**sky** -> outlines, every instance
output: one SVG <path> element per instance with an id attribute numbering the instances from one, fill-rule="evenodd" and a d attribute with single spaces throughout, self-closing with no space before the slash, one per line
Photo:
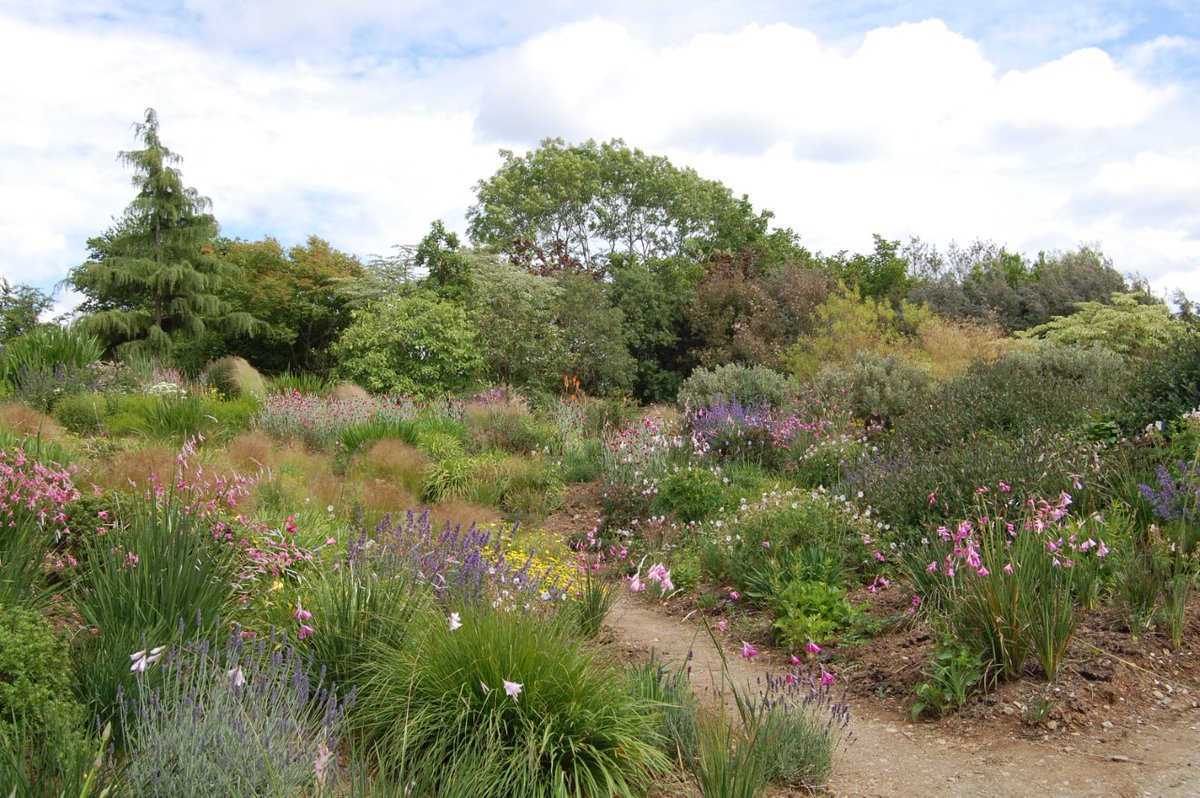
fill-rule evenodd
<path id="1" fill-rule="evenodd" d="M 184 182 L 210 198 L 224 236 L 298 244 L 314 234 L 363 259 L 421 239 L 435 218 L 463 233 L 474 185 L 500 167 L 500 148 L 524 152 L 550 136 L 574 142 L 615 138 L 722 182 L 795 231 L 814 252 L 870 251 L 873 234 L 906 241 L 913 235 L 938 246 L 987 239 L 1032 256 L 1086 244 L 1101 247 L 1121 272 L 1146 278 L 1160 296 L 1178 288 L 1200 299 L 1200 3 L 1195 0 L 739 0 L 612 0 L 590 3 L 561 0 L 253 0 L 0 0 L 0 232 L 0 275 L 50 290 L 87 257 L 86 240 L 105 231 L 133 197 L 132 174 L 117 161 L 117 152 L 137 148 L 133 126 L 150 106 L 158 110 L 161 140 L 181 157 Z M 58 299 L 65 308 L 78 299 L 63 289 Z"/>

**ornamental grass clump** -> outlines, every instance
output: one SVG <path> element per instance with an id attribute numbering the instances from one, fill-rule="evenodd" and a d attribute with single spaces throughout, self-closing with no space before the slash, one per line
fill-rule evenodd
<path id="1" fill-rule="evenodd" d="M 670 763 L 661 750 L 651 703 L 633 695 L 620 675 L 584 649 L 565 624 L 480 604 L 448 616 L 436 613 L 410 644 L 379 658 L 380 666 L 363 688 L 360 727 L 367 741 L 375 746 L 383 768 L 417 795 L 562 797 L 599 798 L 644 796 Z"/>
<path id="2" fill-rule="evenodd" d="M 163 654 L 161 661 L 148 666 L 120 702 L 120 720 L 128 752 L 124 775 L 130 794 L 147 798 L 197 795 L 238 797 L 251 795 L 284 798 L 334 789 L 338 774 L 335 756 L 345 712 L 353 702 L 353 695 L 327 683 L 294 646 L 274 637 L 247 642 L 236 628 L 223 647 L 200 641 Z M 159 677 L 152 682 L 146 676 L 156 672 Z"/>

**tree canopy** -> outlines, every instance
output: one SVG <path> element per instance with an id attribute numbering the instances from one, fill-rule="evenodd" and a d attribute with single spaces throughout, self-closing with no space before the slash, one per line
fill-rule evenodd
<path id="1" fill-rule="evenodd" d="M 531 251 L 552 262 L 575 263 L 591 271 L 602 271 L 613 258 L 668 259 L 682 256 L 701 257 L 716 251 L 770 250 L 781 259 L 797 247 L 795 235 L 789 230 L 768 231 L 771 212 L 756 213 L 746 196 L 738 198 L 722 183 L 702 178 L 691 168 L 677 168 L 664 156 L 651 156 L 618 140 L 568 145 L 561 139 L 548 139 L 523 156 L 501 149 L 503 164 L 493 176 L 476 184 L 477 203 L 468 210 L 469 234 L 475 244 L 502 252 Z"/>
<path id="2" fill-rule="evenodd" d="M 220 287 L 237 273 L 215 255 L 214 243 L 219 229 L 208 199 L 184 184 L 176 165 L 182 160 L 161 142 L 157 112 L 148 108 L 143 122 L 137 123 L 134 131 L 143 148 L 119 153 L 119 160 L 133 170 L 132 182 L 138 193 L 115 224 L 105 233 L 88 241 L 89 260 L 69 273 L 67 282 L 86 297 L 80 308 L 84 328 L 102 338 L 110 348 L 122 346 L 155 354 L 167 354 L 177 338 L 198 336 L 211 326 L 249 333 L 259 325 L 247 312 L 234 312 L 220 297 Z"/>

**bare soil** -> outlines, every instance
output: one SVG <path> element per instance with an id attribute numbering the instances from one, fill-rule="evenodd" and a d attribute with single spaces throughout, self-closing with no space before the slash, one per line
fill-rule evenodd
<path id="1" fill-rule="evenodd" d="M 1200 703 L 1191 653 L 1157 653 L 1130 646 L 1090 652 L 1091 657 L 1074 662 L 1057 682 L 1056 709 L 1039 724 L 1025 723 L 1022 708 L 1041 688 L 1035 678 L 1003 687 L 956 715 L 939 721 L 912 723 L 909 717 L 911 686 L 918 680 L 927 643 L 918 630 L 896 630 L 853 650 L 841 652 L 829 664 L 847 690 L 855 739 L 839 755 L 827 792 L 835 796 L 1123 796 L 1200 796 Z M 761 652 L 750 661 L 740 656 L 741 638 L 718 635 L 724 658 L 705 629 L 697 613 L 624 592 L 609 618 L 610 643 L 629 658 L 648 656 L 650 651 L 677 662 L 690 659 L 693 680 L 700 692 L 714 695 L 724 666 L 735 683 L 751 688 L 769 672 L 778 675 L 788 669 L 788 655 L 754 642 Z M 754 628 L 739 618 L 737 629 Z"/>

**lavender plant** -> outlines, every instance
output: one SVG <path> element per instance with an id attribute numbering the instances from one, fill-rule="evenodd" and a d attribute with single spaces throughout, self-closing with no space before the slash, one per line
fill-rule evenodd
<path id="1" fill-rule="evenodd" d="M 241 797 L 249 795 L 285 798 L 333 787 L 337 774 L 333 751 L 337 748 L 344 713 L 353 702 L 353 692 L 340 696 L 334 686 L 327 686 L 295 648 L 274 636 L 248 643 L 236 628 L 224 646 L 214 650 L 206 641 L 166 653 L 160 663 L 146 666 L 162 670 L 156 686 L 150 687 L 143 671 L 131 693 L 122 695 L 120 721 L 129 744 L 125 778 L 132 794 L 144 797 L 194 795 Z"/>

